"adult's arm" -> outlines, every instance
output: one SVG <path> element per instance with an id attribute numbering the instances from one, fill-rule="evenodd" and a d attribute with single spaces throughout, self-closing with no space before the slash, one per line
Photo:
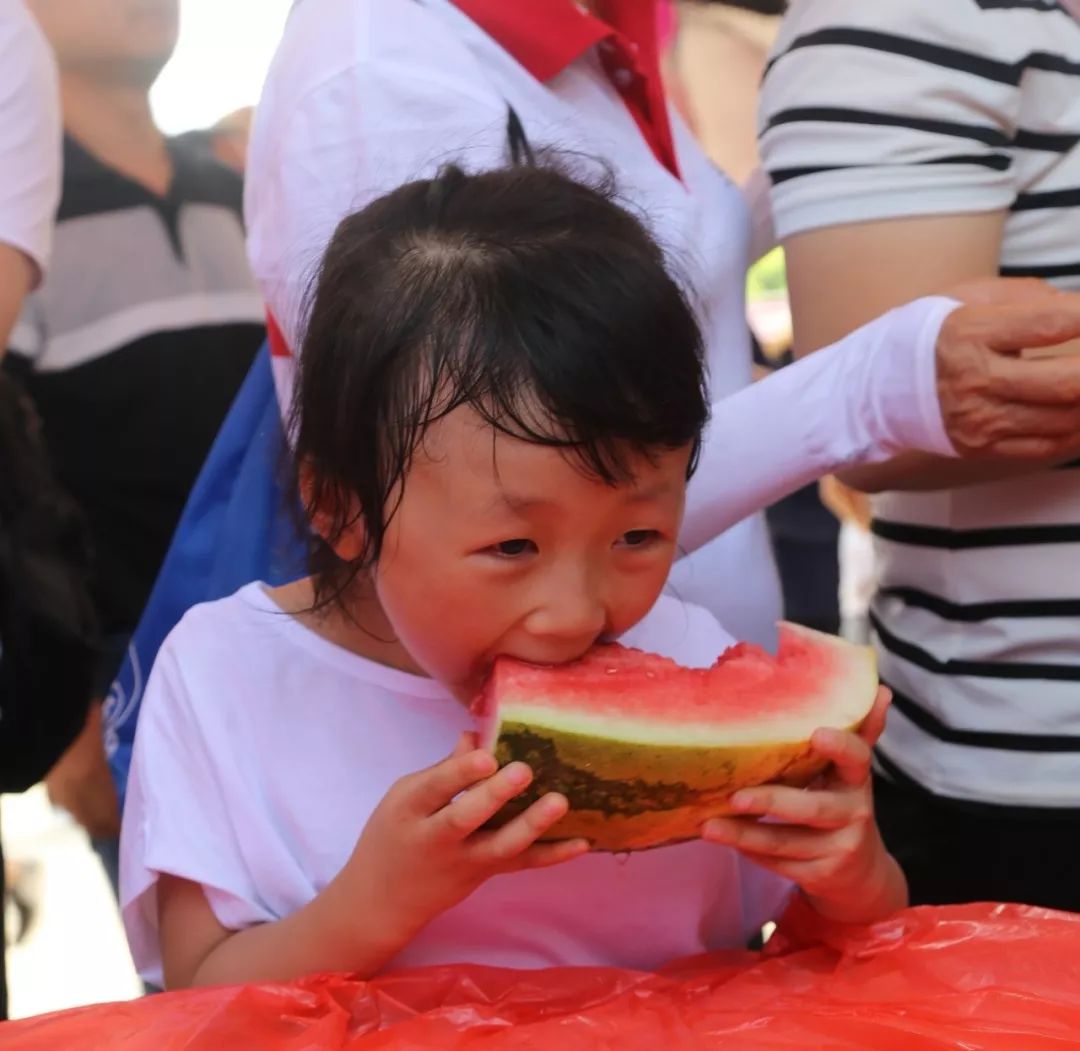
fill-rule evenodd
<path id="1" fill-rule="evenodd" d="M 962 306 L 950 298 L 930 297 L 896 309 L 825 348 L 715 404 L 697 472 L 690 485 L 680 545 L 690 553 L 749 514 L 827 473 L 890 461 L 899 455 L 928 454 L 948 462 L 980 464 L 1005 458 L 1025 462 L 1059 459 L 1080 440 L 1080 356 L 1023 360 L 1015 354 L 1021 348 L 1054 345 L 1080 337 L 1080 294 L 1051 294 L 1021 298 L 1005 305 L 977 302 Z"/>
<path id="2" fill-rule="evenodd" d="M 797 355 L 803 358 L 864 323 L 868 316 L 919 296 L 932 294 L 943 288 L 989 280 L 996 271 L 1004 213 L 985 213 L 975 216 L 956 215 L 879 221 L 811 231 L 785 239 Z M 840 479 L 853 488 L 869 493 L 890 490 L 932 490 L 977 484 L 1040 470 L 1080 455 L 1080 433 L 1073 444 L 1043 457 L 1021 460 L 1007 455 L 983 460 L 948 459 L 922 452 L 907 452 L 881 463 L 854 467 L 839 473 Z M 996 293 L 999 301 L 1049 292 L 1031 287 L 1036 282 L 1021 281 Z M 881 267 L 859 265 L 860 260 L 883 258 Z"/>
<path id="3" fill-rule="evenodd" d="M 7 244 L 0 243 L 0 359 L 2 359 L 11 333 L 19 316 L 25 296 L 30 289 L 34 276 L 33 265 L 23 252 Z"/>
<path id="4" fill-rule="evenodd" d="M 931 0 L 804 0 L 786 19 L 762 93 L 762 154 L 772 177 L 777 227 L 786 249 L 797 355 L 814 353 L 880 313 L 912 299 L 999 274 L 1004 221 L 1017 192 L 1008 147 L 1020 122 L 1018 82 L 998 72 L 1013 67 L 1022 44 L 1001 31 L 1001 15 Z M 860 490 L 931 489 L 978 483 L 1040 468 L 1080 452 L 1080 437 L 1071 449 L 1019 460 L 1007 454 L 976 460 L 958 460 L 910 452 L 888 461 L 846 470 L 840 478 Z M 1019 288 L 998 296 L 1027 295 L 1031 289 Z"/>
<path id="5" fill-rule="evenodd" d="M 61 128 L 56 70 L 52 56 L 35 23 L 20 1 L 4 4 L 0 13 L 0 357 L 4 352 L 27 293 L 40 279 L 51 247 L 52 227 L 59 198 Z"/>

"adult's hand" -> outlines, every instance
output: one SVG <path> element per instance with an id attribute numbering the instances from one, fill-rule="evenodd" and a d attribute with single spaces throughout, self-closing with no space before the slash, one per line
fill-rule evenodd
<path id="1" fill-rule="evenodd" d="M 689 488 L 679 546 L 691 553 L 748 515 L 830 472 L 858 489 L 936 489 L 989 480 L 1080 455 L 1080 355 L 1032 360 L 1021 357 L 1024 351 L 1080 338 L 1080 295 L 1055 292 L 1039 284 L 994 279 L 952 290 L 951 298 L 922 299 L 889 312 L 827 348 L 715 402 L 699 465 Z"/>
<path id="2" fill-rule="evenodd" d="M 939 335 L 937 349 L 939 399 L 946 430 L 961 457 L 986 460 L 1049 461 L 1069 457 L 1080 451 L 1080 344 L 1073 353 L 1043 356 L 1031 353 L 1080 340 L 1080 294 L 1060 292 L 1037 280 L 984 280 L 962 286 L 953 293 L 967 304 L 946 318 Z"/>

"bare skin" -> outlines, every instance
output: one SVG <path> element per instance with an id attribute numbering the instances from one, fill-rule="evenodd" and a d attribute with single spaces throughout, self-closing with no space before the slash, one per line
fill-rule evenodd
<path id="1" fill-rule="evenodd" d="M 11 246 L 0 243 L 0 362 L 5 353 L 10 335 L 19 316 L 25 296 L 30 290 L 34 277 L 34 266 L 22 252 Z"/>
<path id="2" fill-rule="evenodd" d="M 899 489 L 929 490 L 981 483 L 1045 468 L 1080 454 L 1080 427 L 1075 417 L 1080 359 L 1060 361 L 1056 379 L 1038 391 L 1049 372 L 1017 359 L 1024 345 L 1042 346 L 1074 339 L 1077 332 L 1050 317 L 1056 306 L 1068 311 L 1074 298 L 1036 280 L 997 280 L 1005 213 L 982 213 L 858 223 L 812 231 L 789 238 L 785 245 L 795 330 L 796 353 L 801 357 L 831 343 L 889 309 L 928 294 L 954 294 L 979 307 L 996 306 L 1001 312 L 950 318 L 941 336 L 951 353 L 939 356 L 939 385 L 950 435 L 963 457 L 957 461 L 921 453 L 905 454 L 885 464 L 854 468 L 839 475 L 844 484 L 865 492 Z M 1009 306 L 1034 305 L 1047 300 L 1043 320 L 1022 325 L 1008 314 Z M 1000 352 L 994 359 L 976 350 L 979 342 Z"/>

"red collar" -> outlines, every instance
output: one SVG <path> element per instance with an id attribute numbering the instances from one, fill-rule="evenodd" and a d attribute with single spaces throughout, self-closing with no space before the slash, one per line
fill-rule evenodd
<path id="1" fill-rule="evenodd" d="M 502 46 L 536 78 L 545 81 L 557 75 L 590 48 L 606 39 L 617 38 L 653 53 L 657 51 L 657 0 L 606 0 L 607 17 L 603 19 L 586 12 L 572 0 L 453 0 L 456 6 Z"/>
<path id="2" fill-rule="evenodd" d="M 548 81 L 560 73 L 592 47 L 604 43 L 601 60 L 658 159 L 675 175 L 678 171 L 661 72 L 658 10 L 659 0 L 604 0 L 605 19 L 589 14 L 571 0 L 451 0 L 455 5 L 540 81 Z"/>

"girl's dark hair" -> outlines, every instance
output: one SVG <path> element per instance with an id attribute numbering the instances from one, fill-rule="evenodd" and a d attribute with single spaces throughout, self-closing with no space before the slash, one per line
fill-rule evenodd
<path id="1" fill-rule="evenodd" d="M 415 451 L 429 425 L 460 406 L 468 405 L 496 429 L 524 440 L 564 449 L 584 470 L 611 485 L 630 478 L 629 451 L 649 453 L 693 444 L 692 470 L 708 412 L 699 326 L 679 286 L 666 270 L 662 252 L 638 220 L 615 203 L 611 176 L 587 185 L 552 167 L 530 165 L 472 175 L 450 166 L 433 179 L 407 184 L 340 222 L 323 259 L 308 312 L 293 408 L 294 465 L 305 468 L 304 510 L 319 519 L 327 538 L 315 538 L 309 566 L 316 578 L 316 604 L 341 596 L 356 574 L 376 563 Z M 363 528 L 363 552 L 353 564 L 339 561 L 331 547 L 359 518 Z"/>

